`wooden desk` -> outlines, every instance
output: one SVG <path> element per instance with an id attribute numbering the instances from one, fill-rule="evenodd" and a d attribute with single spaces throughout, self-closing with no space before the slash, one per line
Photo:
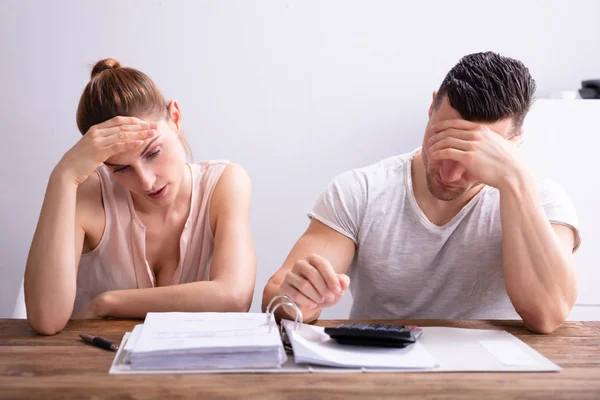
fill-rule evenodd
<path id="1" fill-rule="evenodd" d="M 108 375 L 108 371 L 115 354 L 86 344 L 77 337 L 79 332 L 90 332 L 119 343 L 124 333 L 141 321 L 119 320 L 87 320 L 71 321 L 60 334 L 50 337 L 37 336 L 24 320 L 0 320 L 0 398 L 39 398 L 43 397 L 78 398 L 88 397 L 149 398 L 169 398 L 182 397 L 201 398 L 216 397 L 220 398 L 327 399 L 410 397 L 433 399 L 473 398 L 489 400 L 499 398 L 540 399 L 574 399 L 579 398 L 600 399 L 600 322 L 569 322 L 551 335 L 537 335 L 525 330 L 519 321 L 454 321 L 434 320 L 401 322 L 425 326 L 445 326 L 487 329 L 502 329 L 512 333 L 563 368 L 562 372 L 536 373 L 410 373 L 342 374 L 219 374 Z M 320 321 L 319 326 L 338 325 L 343 321 Z"/>

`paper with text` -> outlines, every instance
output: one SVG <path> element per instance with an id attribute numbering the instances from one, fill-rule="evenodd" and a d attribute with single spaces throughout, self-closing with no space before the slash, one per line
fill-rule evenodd
<path id="1" fill-rule="evenodd" d="M 138 353 L 192 349 L 199 353 L 204 349 L 212 353 L 242 352 L 246 349 L 254 351 L 263 348 L 267 349 L 281 344 L 279 333 L 276 328 L 270 329 L 266 323 L 265 314 L 257 313 L 178 313 L 148 313 L 144 322 L 143 328 L 135 346 L 134 353 Z"/>

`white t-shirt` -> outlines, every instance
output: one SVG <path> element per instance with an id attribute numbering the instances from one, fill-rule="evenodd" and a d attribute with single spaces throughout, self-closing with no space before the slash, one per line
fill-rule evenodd
<path id="1" fill-rule="evenodd" d="M 418 206 L 413 193 L 410 162 L 417 151 L 389 158 L 367 167 L 346 172 L 336 177 L 318 199 L 309 217 L 316 219 L 353 240 L 357 249 L 349 274 L 351 281 L 350 290 L 354 300 L 350 315 L 352 319 L 433 318 L 446 319 L 519 319 L 505 290 L 502 261 L 502 235 L 500 217 L 500 198 L 498 189 L 486 186 L 446 225 L 439 227 L 430 222 Z M 570 226 L 576 231 L 575 250 L 580 244 L 577 216 L 572 202 L 561 187 L 551 179 L 537 180 L 543 207 L 550 222 Z"/>

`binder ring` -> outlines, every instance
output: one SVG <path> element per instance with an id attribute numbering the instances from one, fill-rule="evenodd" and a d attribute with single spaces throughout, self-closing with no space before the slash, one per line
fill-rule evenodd
<path id="1" fill-rule="evenodd" d="M 267 324 L 270 330 L 272 326 L 271 321 L 275 322 L 274 315 L 275 311 L 280 307 L 285 305 L 289 306 L 293 308 L 295 312 L 294 329 L 297 331 L 303 322 L 303 318 L 302 313 L 296 304 L 289 296 L 285 295 L 280 295 L 274 297 L 268 304 L 266 308 L 266 312 Z M 277 300 L 283 300 L 277 304 L 273 305 Z"/>

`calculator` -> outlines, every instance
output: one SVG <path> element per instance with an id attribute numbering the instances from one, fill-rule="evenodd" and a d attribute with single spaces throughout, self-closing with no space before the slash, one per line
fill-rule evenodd
<path id="1" fill-rule="evenodd" d="M 345 323 L 337 327 L 328 327 L 323 331 L 340 344 L 368 346 L 402 348 L 416 342 L 417 338 L 421 336 L 423 330 L 415 326 L 411 326 L 371 323 Z"/>

